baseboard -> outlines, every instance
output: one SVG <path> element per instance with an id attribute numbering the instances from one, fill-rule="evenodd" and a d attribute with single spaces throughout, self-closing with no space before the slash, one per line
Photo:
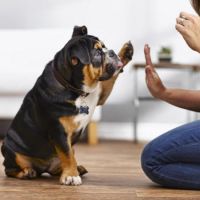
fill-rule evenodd
<path id="1" fill-rule="evenodd" d="M 134 138 L 133 125 L 132 123 L 113 123 L 101 122 L 103 123 L 99 123 L 98 130 L 100 139 L 105 139 L 124 140 L 133 140 Z M 178 126 L 183 125 L 179 123 L 139 123 L 138 126 L 137 130 L 138 140 L 141 141 L 149 141 L 162 134 Z"/>

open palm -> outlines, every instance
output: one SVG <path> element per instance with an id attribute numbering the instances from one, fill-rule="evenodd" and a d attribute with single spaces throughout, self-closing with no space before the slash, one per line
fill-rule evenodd
<path id="1" fill-rule="evenodd" d="M 145 57 L 146 61 L 146 65 L 145 69 L 146 75 L 146 83 L 149 90 L 152 95 L 157 98 L 162 98 L 162 96 L 164 93 L 166 88 L 165 87 L 162 82 L 153 65 L 151 60 L 150 53 L 150 49 L 148 45 L 145 45 L 144 50 Z"/>

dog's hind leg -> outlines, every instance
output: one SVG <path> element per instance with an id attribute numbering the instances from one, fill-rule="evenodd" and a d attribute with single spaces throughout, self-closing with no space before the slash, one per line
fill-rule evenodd
<path id="1" fill-rule="evenodd" d="M 29 167 L 25 168 L 22 170 L 21 171 L 13 169 L 5 169 L 5 172 L 8 177 L 12 177 L 22 179 L 32 179 L 37 177 L 37 174 L 35 170 L 31 168 L 27 168 Z"/>
<path id="2" fill-rule="evenodd" d="M 36 178 L 37 176 L 37 172 L 32 168 L 32 164 L 30 158 L 26 156 L 22 155 L 18 153 L 15 154 L 16 158 L 15 156 L 15 161 L 18 167 L 19 165 L 19 168 L 17 169 L 12 169 L 6 168 L 5 171 L 6 175 L 10 177 L 13 177 L 21 179 L 29 179 Z"/>
<path id="3" fill-rule="evenodd" d="M 28 157 L 15 152 L 7 145 L 3 143 L 2 147 L 1 148 L 2 154 L 4 157 L 5 158 L 3 164 L 5 167 L 5 174 L 9 177 L 11 177 L 23 179 L 28 178 L 32 178 L 36 177 L 37 173 L 36 172 L 32 167 L 31 158 Z"/>

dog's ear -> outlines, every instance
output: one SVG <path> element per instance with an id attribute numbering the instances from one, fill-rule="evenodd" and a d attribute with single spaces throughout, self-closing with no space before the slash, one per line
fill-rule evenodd
<path id="1" fill-rule="evenodd" d="M 72 37 L 72 38 L 76 36 L 80 36 L 87 35 L 88 31 L 87 33 L 87 27 L 85 26 L 75 26 L 73 30 Z"/>
<path id="2" fill-rule="evenodd" d="M 89 64 L 91 63 L 90 59 L 90 55 L 88 50 L 85 46 L 81 45 L 80 46 L 78 45 L 74 46 L 73 45 L 73 49 L 72 47 L 70 55 L 71 59 L 71 64 L 75 66 L 76 65 L 80 62 L 79 61 L 83 64 L 86 65 L 84 64 Z"/>

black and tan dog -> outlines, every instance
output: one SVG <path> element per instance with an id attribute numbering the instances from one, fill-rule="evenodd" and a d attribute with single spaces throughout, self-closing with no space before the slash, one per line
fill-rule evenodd
<path id="1" fill-rule="evenodd" d="M 132 59 L 133 49 L 131 43 L 126 43 L 121 50 L 118 57 L 113 50 L 107 50 L 103 43 L 96 37 L 87 34 L 87 29 L 84 25 L 83 27 L 75 27 L 73 33 L 71 40 L 57 53 L 52 61 L 48 63 L 43 72 L 36 82 L 34 86 L 27 94 L 7 133 L 2 146 L 2 152 L 4 159 L 5 172 L 7 176 L 23 179 L 36 177 L 46 172 L 52 175 L 61 175 L 60 180 L 60 184 L 71 185 L 79 185 L 82 183 L 80 176 L 87 172 L 85 168 L 77 165 L 72 147 L 79 137 L 88 123 L 96 106 L 104 104 L 112 89 L 115 81 L 124 66 Z"/>

